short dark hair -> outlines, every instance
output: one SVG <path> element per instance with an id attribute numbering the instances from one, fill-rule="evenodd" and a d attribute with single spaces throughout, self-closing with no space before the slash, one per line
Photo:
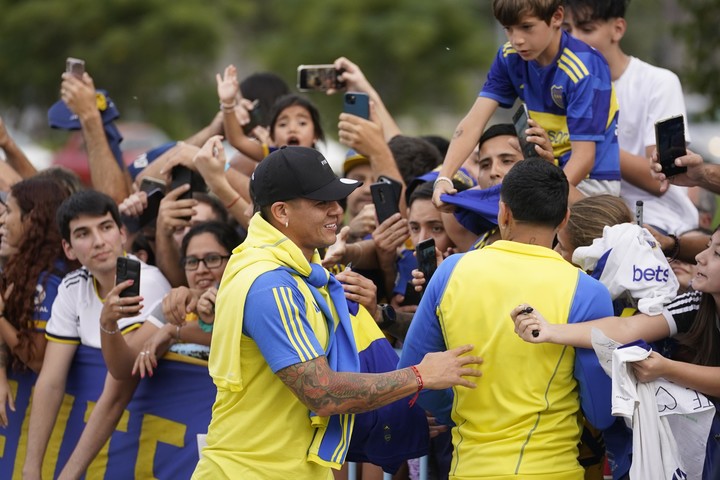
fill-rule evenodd
<path id="1" fill-rule="evenodd" d="M 509 208 L 515 220 L 555 228 L 562 222 L 567 212 L 569 187 L 567 179 L 562 169 L 534 156 L 521 162 L 516 163 L 504 177 L 500 192 L 501 201 Z"/>
<path id="2" fill-rule="evenodd" d="M 440 153 L 443 158 L 446 156 L 449 146 L 450 142 L 447 138 L 437 135 L 424 135 L 419 137 L 427 141 L 436 147 Z"/>
<path id="3" fill-rule="evenodd" d="M 258 72 L 250 75 L 241 81 L 239 86 L 243 97 L 251 101 L 258 100 L 258 106 L 261 118 L 260 125 L 267 127 L 271 124 L 271 111 L 276 99 L 291 92 L 287 84 L 281 77 L 274 73 L 270 72 Z"/>
<path id="4" fill-rule="evenodd" d="M 405 184 L 408 185 L 417 177 L 431 171 L 441 164 L 443 159 L 438 149 L 431 143 L 419 137 L 414 137 L 398 135 L 389 140 L 388 144 Z"/>
<path id="5" fill-rule="evenodd" d="M 226 223 L 229 221 L 229 214 L 227 210 L 223 204 L 216 196 L 206 193 L 198 192 L 192 193 L 193 199 L 194 199 L 201 203 L 204 203 L 208 205 L 216 216 L 217 220 Z"/>
<path id="6" fill-rule="evenodd" d="M 209 233 L 214 236 L 218 243 L 224 247 L 229 253 L 244 240 L 237 231 L 229 225 L 225 223 L 217 221 L 209 221 L 196 224 L 187 232 L 182 241 L 180 250 L 182 258 L 186 257 L 188 245 L 191 239 L 199 234 Z"/>
<path id="7" fill-rule="evenodd" d="M 309 113 L 314 126 L 314 132 L 317 139 L 321 141 L 325 141 L 325 137 L 320 120 L 320 114 L 317 108 L 311 101 L 306 98 L 296 94 L 288 94 L 280 97 L 274 103 L 271 111 L 270 132 L 271 137 L 274 139 L 274 135 L 275 125 L 280 114 L 287 108 L 293 106 L 299 106 L 306 109 Z"/>
<path id="8" fill-rule="evenodd" d="M 120 229 L 122 225 L 117 205 L 113 199 L 107 195 L 96 190 L 89 189 L 87 190 L 82 190 L 65 199 L 58 208 L 56 215 L 56 219 L 57 225 L 63 239 L 70 242 L 70 222 L 78 218 L 82 215 L 97 217 L 103 216 L 109 212 L 112 218 Z"/>
<path id="9" fill-rule="evenodd" d="M 498 136 L 512 136 L 517 138 L 517 134 L 514 125 L 505 123 L 500 124 L 495 124 L 486 129 L 481 136 L 478 143 L 480 148 L 487 141 Z"/>
<path id="10" fill-rule="evenodd" d="M 424 182 L 419 185 L 414 189 L 409 197 L 407 204 L 408 208 L 417 200 L 422 199 L 431 200 L 433 195 L 433 182 Z"/>
<path id="11" fill-rule="evenodd" d="M 553 15 L 561 5 L 561 0 L 493 0 L 493 13 L 498 22 L 504 26 L 517 25 L 522 17 L 526 15 L 534 16 L 542 20 L 549 25 Z"/>
<path id="12" fill-rule="evenodd" d="M 606 21 L 615 18 L 624 18 L 630 0 L 563 0 L 563 4 L 566 10 L 569 10 L 572 14 L 576 24 L 584 24 L 599 20 Z"/>

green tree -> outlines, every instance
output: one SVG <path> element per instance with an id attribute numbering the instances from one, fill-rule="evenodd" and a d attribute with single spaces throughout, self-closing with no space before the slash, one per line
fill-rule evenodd
<path id="1" fill-rule="evenodd" d="M 684 43 L 686 52 L 685 61 L 685 67 L 681 74 L 684 84 L 692 90 L 707 95 L 710 101 L 706 113 L 708 117 L 716 116 L 720 106 L 720 83 L 718 79 L 720 75 L 720 52 L 717 47 L 720 43 L 720 32 L 717 27 L 717 20 L 720 16 L 720 4 L 715 0 L 678 0 L 679 5 L 685 10 L 686 18 L 675 28 L 675 32 Z"/>
<path id="2" fill-rule="evenodd" d="M 125 118 L 143 117 L 161 124 L 172 132 L 186 132 L 207 122 L 217 109 L 212 67 L 230 29 L 230 22 L 239 21 L 252 15 L 252 1 L 232 0 L 205 2 L 198 0 L 117 0 L 105 1 L 83 0 L 0 0 L 0 72 L 0 102 L 12 106 L 38 105 L 48 106 L 57 100 L 61 73 L 64 69 L 65 57 L 72 56 L 85 59 L 88 72 L 93 76 L 97 88 L 106 88 Z"/>

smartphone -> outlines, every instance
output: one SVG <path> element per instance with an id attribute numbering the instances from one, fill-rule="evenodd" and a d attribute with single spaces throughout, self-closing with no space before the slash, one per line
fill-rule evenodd
<path id="1" fill-rule="evenodd" d="M 400 306 L 413 305 L 419 305 L 424 290 L 416 291 L 414 285 L 410 282 L 408 282 L 405 289 L 403 301 L 399 304 Z"/>
<path id="2" fill-rule="evenodd" d="M 297 88 L 301 91 L 326 91 L 330 89 L 335 89 L 337 90 L 345 88 L 345 82 L 340 81 L 338 76 L 342 74 L 344 70 L 335 68 L 333 64 L 322 64 L 320 65 L 300 65 L 297 69 Z"/>
<path id="3" fill-rule="evenodd" d="M 191 189 L 183 194 L 179 199 L 183 199 L 192 198 L 192 192 L 203 193 L 207 193 L 207 186 L 202 176 L 189 168 L 182 165 L 176 165 L 171 172 L 171 182 L 170 191 L 184 184 L 191 184 Z"/>
<path id="4" fill-rule="evenodd" d="M 537 157 L 538 155 L 534 148 L 536 144 L 527 141 L 527 136 L 525 132 L 530 127 L 528 122 L 529 116 L 526 104 L 522 103 L 513 116 L 513 122 L 519 142 L 523 157 L 524 158 Z"/>
<path id="5" fill-rule="evenodd" d="M 134 280 L 134 283 L 119 293 L 120 297 L 130 297 L 140 295 L 140 275 L 141 265 L 139 261 L 124 257 L 118 257 L 116 267 L 116 285 L 130 279 Z"/>
<path id="6" fill-rule="evenodd" d="M 250 135 L 254 129 L 256 127 L 261 124 L 262 118 L 262 111 L 259 105 L 259 100 L 257 99 L 253 101 L 253 108 L 248 111 L 249 117 L 249 122 L 242 126 L 245 135 Z"/>
<path id="7" fill-rule="evenodd" d="M 164 194 L 167 187 L 165 181 L 153 177 L 145 176 L 141 181 L 139 188 L 140 190 L 148 194 L 148 195 L 157 190 L 159 190 Z"/>
<path id="8" fill-rule="evenodd" d="M 380 175 L 377 180 L 377 182 L 381 182 L 386 183 L 392 186 L 396 196 L 399 200 L 401 198 L 402 188 L 402 183 L 395 179 L 384 175 Z"/>
<path id="9" fill-rule="evenodd" d="M 370 185 L 371 194 L 375 208 L 379 224 L 382 223 L 394 214 L 399 212 L 399 198 L 393 185 L 383 182 L 377 182 Z"/>
<path id="10" fill-rule="evenodd" d="M 642 228 L 643 222 L 643 212 L 644 202 L 641 200 L 637 200 L 636 203 L 636 219 L 637 225 L 641 226 Z"/>
<path id="11" fill-rule="evenodd" d="M 71 57 L 66 58 L 66 72 L 72 74 L 78 78 L 82 79 L 83 75 L 85 71 L 85 62 L 84 60 Z"/>
<path id="12" fill-rule="evenodd" d="M 435 271 L 437 267 L 437 263 L 435 253 L 435 242 L 433 238 L 429 238 L 420 242 L 416 246 L 416 257 L 418 264 L 418 268 L 424 275 L 426 281 L 425 285 L 427 285 Z"/>
<path id="13" fill-rule="evenodd" d="M 685 129 L 683 114 L 655 122 L 656 146 L 659 162 L 662 168 L 662 172 L 667 178 L 687 171 L 686 167 L 677 167 L 674 162 L 676 158 L 686 155 Z"/>
<path id="14" fill-rule="evenodd" d="M 343 112 L 358 116 L 369 120 L 370 116 L 369 97 L 366 93 L 358 92 L 347 92 L 344 96 Z"/>

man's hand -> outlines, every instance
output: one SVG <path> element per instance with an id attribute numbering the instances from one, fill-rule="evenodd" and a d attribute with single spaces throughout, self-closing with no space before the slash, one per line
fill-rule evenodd
<path id="1" fill-rule="evenodd" d="M 101 311 L 100 322 L 101 330 L 115 332 L 118 328 L 117 322 L 122 318 L 125 318 L 137 316 L 141 311 L 143 307 L 143 296 L 121 297 L 120 293 L 135 282 L 131 279 L 122 282 L 114 286 L 107 295 L 106 300 Z"/>
<path id="2" fill-rule="evenodd" d="M 349 228 L 349 234 L 348 238 L 354 240 L 360 240 L 374 231 L 377 227 L 377 219 L 375 207 L 371 202 L 363 207 L 360 211 L 350 222 L 348 226 Z"/>
<path id="3" fill-rule="evenodd" d="M 86 71 L 81 79 L 70 73 L 62 73 L 61 98 L 71 111 L 77 115 L 80 119 L 85 119 L 92 115 L 99 114 L 96 93 L 93 81 L 89 74 Z"/>
<path id="4" fill-rule="evenodd" d="M 655 178 L 662 182 L 668 180 L 661 187 L 661 191 L 666 191 L 668 187 L 668 183 L 680 186 L 701 186 L 706 175 L 704 162 L 701 156 L 687 149 L 687 154 L 675 159 L 675 165 L 681 167 L 687 167 L 687 172 L 668 177 L 662 172 L 662 167 L 659 162 L 657 151 L 654 151 L 650 160 L 651 169 Z"/>
<path id="5" fill-rule="evenodd" d="M 184 184 L 171 191 L 161 200 L 157 220 L 157 232 L 165 235 L 171 237 L 176 229 L 184 228 L 190 225 L 189 219 L 196 213 L 193 207 L 197 206 L 198 201 L 192 198 L 179 200 L 179 196 L 190 190 L 191 186 L 188 184 Z"/>
<path id="6" fill-rule="evenodd" d="M 403 218 L 400 213 L 395 213 L 376 228 L 371 236 L 375 242 L 378 259 L 380 265 L 385 267 L 394 266 L 397 255 L 398 248 L 409 238 L 409 229 L 407 219 Z"/>
<path id="7" fill-rule="evenodd" d="M 366 308 L 370 314 L 374 317 L 377 309 L 377 288 L 371 280 L 356 272 L 347 269 L 336 275 L 337 280 L 341 282 L 347 299 L 358 303 Z"/>
<path id="8" fill-rule="evenodd" d="M 435 352 L 426 354 L 422 361 L 416 367 L 420 374 L 424 384 L 424 388 L 435 390 L 439 390 L 459 385 L 471 388 L 476 388 L 477 384 L 463 377 L 469 376 L 478 377 L 482 375 L 481 371 L 468 366 L 471 365 L 478 365 L 483 362 L 482 358 L 472 355 L 462 355 L 473 350 L 474 346 L 470 345 L 465 345 L 443 352 Z"/>

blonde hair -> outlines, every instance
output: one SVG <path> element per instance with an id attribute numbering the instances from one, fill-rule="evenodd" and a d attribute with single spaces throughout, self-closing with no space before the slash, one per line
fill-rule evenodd
<path id="1" fill-rule="evenodd" d="M 575 247 L 587 246 L 591 245 L 594 239 L 602 237 L 604 227 L 624 223 L 630 223 L 634 221 L 633 214 L 622 199 L 609 195 L 600 195 L 583 199 L 570 206 L 570 216 L 565 230 L 571 243 Z"/>

